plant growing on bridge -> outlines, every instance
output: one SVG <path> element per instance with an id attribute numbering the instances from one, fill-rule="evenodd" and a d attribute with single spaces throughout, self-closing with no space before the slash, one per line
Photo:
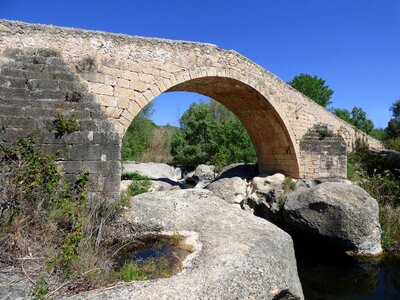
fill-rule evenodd
<path id="1" fill-rule="evenodd" d="M 56 132 L 56 137 L 61 137 L 66 134 L 69 134 L 73 132 L 78 131 L 80 127 L 75 115 L 73 114 L 72 114 L 68 116 L 64 114 L 60 111 L 55 112 L 55 119 L 53 122 L 53 127 Z"/>

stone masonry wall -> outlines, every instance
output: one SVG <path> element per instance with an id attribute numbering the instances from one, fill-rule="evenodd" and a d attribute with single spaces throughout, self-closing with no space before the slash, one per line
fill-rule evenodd
<path id="1" fill-rule="evenodd" d="M 120 156 L 119 136 L 111 130 L 112 126 L 91 95 L 81 84 L 79 78 L 68 69 L 59 53 L 51 50 L 39 49 L 24 50 L 11 50 L 3 52 L 3 59 L 7 59 L 7 63 L 3 64 L 0 70 L 0 142 L 10 144 L 23 137 L 34 136 L 37 144 L 45 151 L 54 153 L 61 151 L 58 160 L 67 176 L 72 177 L 86 170 L 90 172 L 90 192 L 95 193 L 105 193 L 109 196 L 114 197 L 119 193 Z M 60 136 L 53 125 L 57 114 L 68 119 L 75 119 L 79 125 L 79 131 Z"/>
<path id="2" fill-rule="evenodd" d="M 194 91 L 211 97 L 224 104 L 237 115 L 248 131 L 254 143 L 261 172 L 282 172 L 295 178 L 307 176 L 314 178 L 321 175 L 301 153 L 301 142 L 308 130 L 318 123 L 322 123 L 344 138 L 348 152 L 364 145 L 374 148 L 381 148 L 379 142 L 341 120 L 294 89 L 266 70 L 234 51 L 229 51 L 207 44 L 136 37 L 114 34 L 0 20 L 0 73 L 2 77 L 0 99 L 2 132 L 0 139 L 7 142 L 26 133 L 28 129 L 40 134 L 42 147 L 50 149 L 67 146 L 70 150 L 63 163 L 66 172 L 74 173 L 83 168 L 89 168 L 92 172 L 97 191 L 116 191 L 118 178 L 120 140 L 131 122 L 141 109 L 161 93 L 171 91 Z M 45 125 L 54 119 L 55 112 L 60 109 L 67 114 L 74 110 L 82 127 L 80 131 L 57 139 Z M 82 97 L 74 102 L 68 95 L 77 91 Z M 40 51 L 53 53 L 46 57 Z M 45 82 L 41 79 L 52 79 Z"/>
<path id="3" fill-rule="evenodd" d="M 300 143 L 300 155 L 301 159 L 307 167 L 306 166 L 304 177 L 307 178 L 312 178 L 314 174 L 318 174 L 318 178 L 333 178 L 331 177 L 343 178 L 347 178 L 347 156 L 346 145 L 343 138 L 340 136 L 332 136 L 322 137 L 317 135 L 307 134 Z"/>

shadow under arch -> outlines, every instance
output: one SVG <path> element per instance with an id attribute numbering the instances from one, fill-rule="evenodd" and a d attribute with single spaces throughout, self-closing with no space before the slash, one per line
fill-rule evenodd
<path id="1" fill-rule="evenodd" d="M 264 174 L 279 172 L 294 178 L 300 178 L 298 155 L 297 155 L 294 142 L 290 135 L 287 127 L 277 111 L 269 101 L 259 92 L 250 86 L 238 80 L 226 77 L 212 76 L 192 79 L 184 81 L 169 88 L 164 92 L 180 91 L 193 92 L 205 95 L 223 104 L 238 117 L 245 127 L 249 134 L 253 142 L 256 151 L 258 163 L 259 173 Z"/>

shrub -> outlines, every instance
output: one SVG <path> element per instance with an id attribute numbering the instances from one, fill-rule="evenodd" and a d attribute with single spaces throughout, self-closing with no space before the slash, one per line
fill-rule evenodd
<path id="1" fill-rule="evenodd" d="M 55 115 L 55 119 L 53 122 L 53 126 L 57 137 L 60 137 L 66 134 L 69 134 L 73 132 L 78 131 L 80 127 L 76 118 L 74 114 L 73 114 L 69 116 L 64 115 L 61 111 L 57 111 Z"/>
<path id="2" fill-rule="evenodd" d="M 0 144 L 0 179 L 2 183 L 0 187 L 0 259 L 4 262 L 11 262 L 17 265 L 21 262 L 13 258 L 31 256 L 41 258 L 41 268 L 63 281 L 68 277 L 72 280 L 79 278 L 92 281 L 96 283 L 106 282 L 111 275 L 112 262 L 110 255 L 110 247 L 121 247 L 115 240 L 111 245 L 103 243 L 103 237 L 110 223 L 116 219 L 122 206 L 126 205 L 126 199 L 115 202 L 106 198 L 88 198 L 87 187 L 89 176 L 88 172 L 84 172 L 73 181 L 66 179 L 61 172 L 53 155 L 42 153 L 36 146 L 33 138 L 25 138 L 12 145 Z M 46 289 L 45 283 L 40 280 L 32 292 L 38 300 L 43 296 Z M 53 283 L 58 280 L 51 279 Z"/>
<path id="3" fill-rule="evenodd" d="M 149 148 L 153 139 L 155 129 L 157 126 L 152 121 L 147 118 L 142 114 L 140 114 L 134 118 L 123 138 L 122 142 L 122 146 L 121 153 L 122 160 L 137 160 L 144 151 Z"/>
<path id="4" fill-rule="evenodd" d="M 48 284 L 44 277 L 40 277 L 40 278 L 35 284 L 33 288 L 31 293 L 34 299 L 37 300 L 41 300 L 45 299 L 47 294 L 48 294 L 49 288 Z"/>
<path id="5" fill-rule="evenodd" d="M 393 157 L 389 156 L 385 156 L 363 149 L 349 155 L 348 162 L 348 178 L 355 182 L 363 188 L 373 197 L 377 200 L 380 207 L 380 222 L 382 230 L 382 245 L 385 251 L 392 252 L 400 255 L 400 178 L 394 173 L 400 162 Z"/>
<path id="6" fill-rule="evenodd" d="M 136 173 L 129 173 L 129 177 L 132 181 L 132 182 L 128 187 L 128 191 L 130 196 L 134 196 L 139 194 L 144 193 L 149 191 L 151 187 L 151 182 L 150 178 L 141 175 Z"/>

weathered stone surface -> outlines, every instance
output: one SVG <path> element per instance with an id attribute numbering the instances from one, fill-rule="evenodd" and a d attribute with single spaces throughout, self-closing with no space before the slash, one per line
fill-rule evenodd
<path id="1" fill-rule="evenodd" d="M 215 173 L 215 166 L 211 165 L 200 164 L 193 172 L 188 173 L 185 177 L 185 179 L 187 183 L 196 185 L 196 188 L 201 188 L 199 189 L 206 187 L 211 181 L 215 179 L 216 174 Z"/>
<path id="2" fill-rule="evenodd" d="M 247 185 L 246 181 L 238 177 L 234 177 L 230 178 L 225 178 L 219 179 L 209 184 L 206 188 L 211 191 L 217 196 L 229 203 L 241 203 L 245 198 L 247 194 Z"/>
<path id="3" fill-rule="evenodd" d="M 281 209 L 283 205 L 286 198 L 282 185 L 284 181 L 285 177 L 283 174 L 278 173 L 273 175 L 264 177 L 254 177 L 250 184 L 250 191 L 249 195 L 245 201 L 247 205 L 251 207 L 254 211 L 255 215 L 262 217 L 277 224 L 281 223 Z"/>
<path id="4" fill-rule="evenodd" d="M 311 129 L 311 132 L 306 133 L 300 143 L 300 155 L 302 159 L 308 162 L 305 168 L 305 177 L 310 178 L 314 178 L 318 177 L 325 178 L 332 178 L 339 177 L 346 178 L 347 174 L 347 148 L 346 143 L 343 137 L 339 135 L 335 136 L 321 136 L 316 132 L 312 132 L 315 131 L 322 130 L 328 132 L 329 128 L 326 126 L 321 126 L 318 124 Z"/>
<path id="5" fill-rule="evenodd" d="M 178 182 L 167 179 L 163 180 L 163 179 L 159 180 L 151 180 L 151 185 L 150 192 L 161 191 L 172 190 L 181 189 L 181 184 L 178 183 Z M 129 186 L 132 182 L 132 180 L 121 180 L 120 192 L 121 191 L 127 190 Z"/>
<path id="6" fill-rule="evenodd" d="M 5 300 L 18 300 L 31 299 L 30 294 L 33 287 L 31 283 L 22 272 L 20 269 L 13 267 L 0 264 L 0 299 Z"/>
<path id="7" fill-rule="evenodd" d="M 211 165 L 208 165 L 202 164 L 198 166 L 197 166 L 194 172 L 194 177 L 197 182 L 204 181 L 210 181 L 214 180 L 215 176 L 215 166 Z"/>
<path id="8" fill-rule="evenodd" d="M 289 195 L 284 205 L 284 211 L 285 225 L 290 231 L 297 232 L 304 234 L 321 236 L 333 245 L 337 246 L 342 250 L 351 252 L 357 255 L 374 255 L 382 252 L 380 241 L 381 233 L 379 222 L 379 208 L 377 202 L 365 191 L 361 188 L 355 185 L 336 183 L 323 183 L 308 189 L 301 189 Z"/>
<path id="9" fill-rule="evenodd" d="M 148 177 L 152 179 L 168 179 L 173 181 L 177 181 L 182 178 L 181 169 L 173 167 L 163 163 L 143 163 L 127 162 L 123 164 L 123 173 L 135 172 Z"/>
<path id="10" fill-rule="evenodd" d="M 81 294 L 68 299 L 224 299 L 303 299 L 302 290 L 298 276 L 292 241 L 289 235 L 270 223 L 260 218 L 256 218 L 247 212 L 239 210 L 229 205 L 209 191 L 205 190 L 192 189 L 188 190 L 148 193 L 139 195 L 132 199 L 131 208 L 124 214 L 128 220 L 142 224 L 151 228 L 158 227 L 163 230 L 178 232 L 182 230 L 193 232 L 198 236 L 198 250 L 185 265 L 183 272 L 170 278 L 150 281 L 133 282 Z"/>

